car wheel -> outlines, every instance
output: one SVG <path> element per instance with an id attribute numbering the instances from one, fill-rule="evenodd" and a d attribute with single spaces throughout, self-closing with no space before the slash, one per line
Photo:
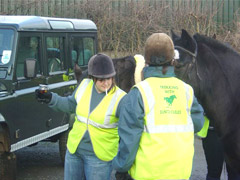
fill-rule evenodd
<path id="1" fill-rule="evenodd" d="M 16 161 L 16 157 L 15 153 L 9 153 L 5 152 L 5 153 L 0 154 L 0 179 L 7 180 L 15 180 L 16 178 L 16 168 L 17 170 Z"/>

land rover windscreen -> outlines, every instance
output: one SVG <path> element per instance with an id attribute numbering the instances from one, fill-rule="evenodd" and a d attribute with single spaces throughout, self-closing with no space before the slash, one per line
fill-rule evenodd
<path id="1" fill-rule="evenodd" d="M 8 70 L 10 70 L 11 66 L 10 67 L 10 62 L 13 49 L 14 35 L 15 35 L 14 30 L 15 29 L 5 28 L 0 28 L 0 96 L 4 96 L 7 92 L 7 88 L 1 81 L 6 78 Z"/>

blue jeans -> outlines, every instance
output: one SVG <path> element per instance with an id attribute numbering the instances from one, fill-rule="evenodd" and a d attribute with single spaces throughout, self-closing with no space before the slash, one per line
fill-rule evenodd
<path id="1" fill-rule="evenodd" d="M 111 176 L 112 168 L 112 161 L 106 162 L 99 159 L 94 155 L 96 154 L 90 155 L 86 155 L 78 149 L 77 150 L 74 154 L 72 154 L 67 150 L 65 157 L 64 174 L 64 180 L 85 180 L 83 179 L 90 180 L 110 180 Z"/>

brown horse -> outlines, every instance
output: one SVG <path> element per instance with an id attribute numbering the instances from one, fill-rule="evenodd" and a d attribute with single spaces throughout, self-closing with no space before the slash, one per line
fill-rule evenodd
<path id="1" fill-rule="evenodd" d="M 115 80 L 117 85 L 126 92 L 128 92 L 135 83 L 135 77 L 136 61 L 134 57 L 135 56 L 127 56 L 119 58 L 114 58 L 113 61 L 116 73 Z M 77 64 L 75 64 L 74 69 L 75 76 L 79 84 L 84 78 L 88 77 L 88 70 L 86 70 L 82 72 L 80 68 Z M 140 77 L 140 74 L 139 75 Z"/>
<path id="2" fill-rule="evenodd" d="M 229 165 L 236 169 L 240 174 L 240 97 L 240 55 L 229 46 L 209 37 L 204 36 L 196 33 L 193 37 L 189 35 L 187 31 L 183 30 L 181 36 L 178 36 L 172 31 L 172 37 L 175 47 L 179 52 L 179 58 L 175 64 L 175 72 L 177 77 L 192 85 L 196 96 L 203 107 L 207 116 L 214 124 L 214 126 L 223 144 L 225 153 L 225 158 Z"/>

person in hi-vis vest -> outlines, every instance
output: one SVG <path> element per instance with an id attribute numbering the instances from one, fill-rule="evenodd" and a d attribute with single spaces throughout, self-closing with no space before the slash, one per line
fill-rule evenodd
<path id="1" fill-rule="evenodd" d="M 198 132 L 202 127 L 204 122 L 203 109 L 194 96 L 193 88 L 189 85 L 174 76 L 174 68 L 171 64 L 174 57 L 174 46 L 170 37 L 164 33 L 153 33 L 147 40 L 145 46 L 145 55 L 146 66 L 143 70 L 143 76 L 144 80 L 134 86 L 124 98 L 124 105 L 121 109 L 119 120 L 119 132 L 120 140 L 119 151 L 113 162 L 113 168 L 117 170 L 118 174 L 128 172 L 132 179 L 139 180 L 150 180 L 169 179 L 174 180 L 185 179 L 189 179 L 191 174 L 194 151 L 194 132 Z"/>
<path id="2" fill-rule="evenodd" d="M 115 85 L 114 77 L 116 73 L 114 67 L 112 60 L 110 57 L 104 54 L 98 54 L 91 57 L 88 64 L 88 72 L 89 78 L 83 79 L 72 95 L 67 97 L 62 97 L 50 92 L 42 95 L 37 89 L 36 92 L 37 99 L 46 99 L 46 102 L 49 103 L 49 107 L 59 111 L 75 113 L 75 121 L 71 130 L 68 135 L 67 150 L 65 158 L 64 173 L 64 180 L 81 180 L 85 178 L 88 180 L 110 180 L 112 169 L 112 159 L 117 155 L 119 142 L 118 129 L 118 120 L 122 99 L 126 93 Z"/>

